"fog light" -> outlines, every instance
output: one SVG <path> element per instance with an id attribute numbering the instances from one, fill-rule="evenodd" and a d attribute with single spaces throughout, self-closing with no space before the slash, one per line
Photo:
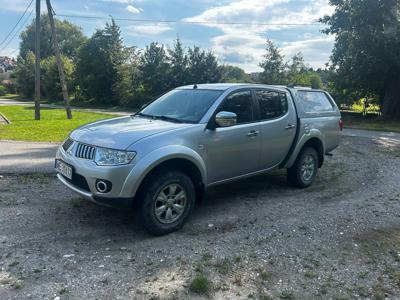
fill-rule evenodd
<path id="1" fill-rule="evenodd" d="M 98 179 L 97 181 L 96 179 L 96 190 L 100 193 L 106 193 L 110 191 L 111 191 L 112 185 L 110 181 Z"/>

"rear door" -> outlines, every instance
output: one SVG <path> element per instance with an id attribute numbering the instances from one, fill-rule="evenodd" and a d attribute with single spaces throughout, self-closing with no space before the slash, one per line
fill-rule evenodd
<path id="1" fill-rule="evenodd" d="M 282 162 L 288 153 L 296 134 L 297 118 L 295 109 L 289 93 L 270 89 L 261 89 L 254 89 L 253 92 L 256 102 L 257 110 L 258 112 L 256 117 L 259 121 L 259 124 L 261 128 L 260 133 L 261 146 L 260 163 L 260 169 L 267 169 L 277 165 Z"/>

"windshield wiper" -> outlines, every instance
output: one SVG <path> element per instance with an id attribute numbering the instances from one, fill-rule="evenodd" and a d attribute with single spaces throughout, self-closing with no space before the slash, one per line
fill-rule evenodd
<path id="1" fill-rule="evenodd" d="M 142 112 L 137 112 L 133 114 L 132 113 L 131 117 L 138 116 L 149 118 L 155 119 L 154 118 L 155 116 L 147 114 L 141 113 Z"/>
<path id="2" fill-rule="evenodd" d="M 185 123 L 185 121 L 180 119 L 175 118 L 163 115 L 154 115 L 146 114 L 139 112 L 132 115 L 133 116 L 139 116 L 152 119 L 157 119 L 161 120 L 174 122 L 179 123 Z"/>
<path id="3" fill-rule="evenodd" d="M 180 119 L 175 118 L 163 115 L 155 115 L 153 116 L 156 120 L 157 119 L 168 121 L 179 123 L 183 123 L 186 122 Z"/>

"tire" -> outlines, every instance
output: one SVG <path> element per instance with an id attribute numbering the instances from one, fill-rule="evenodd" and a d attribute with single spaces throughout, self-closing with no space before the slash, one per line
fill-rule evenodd
<path id="1" fill-rule="evenodd" d="M 154 174 L 146 182 L 141 193 L 140 206 L 141 217 L 143 226 L 150 234 L 158 236 L 167 234 L 177 230 L 183 226 L 193 209 L 195 202 L 195 188 L 190 178 L 185 173 L 178 171 L 161 171 Z"/>
<path id="2" fill-rule="evenodd" d="M 313 183 L 317 173 L 318 167 L 318 157 L 317 153 L 315 149 L 310 147 L 305 147 L 298 156 L 293 166 L 287 169 L 287 177 L 289 182 L 293 185 L 299 188 L 304 188 L 309 187 Z"/>

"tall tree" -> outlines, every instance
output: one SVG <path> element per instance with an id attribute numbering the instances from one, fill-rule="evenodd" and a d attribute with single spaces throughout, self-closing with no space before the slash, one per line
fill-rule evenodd
<path id="1" fill-rule="evenodd" d="M 157 96 L 161 94 L 167 90 L 169 86 L 168 70 L 169 68 L 166 52 L 164 46 L 154 42 L 147 46 L 141 58 L 141 63 L 140 68 L 142 80 L 143 85 L 147 92 L 152 96 Z"/>
<path id="2" fill-rule="evenodd" d="M 222 75 L 221 82 L 239 83 L 252 82 L 252 81 L 249 75 L 245 73 L 245 71 L 239 67 L 230 65 L 221 65 L 220 68 Z"/>
<path id="3" fill-rule="evenodd" d="M 63 98 L 60 80 L 58 69 L 55 56 L 51 56 L 41 61 L 42 84 L 42 93 L 45 97 L 51 101 L 62 100 Z M 65 56 L 61 57 L 63 63 L 65 75 L 65 80 L 67 85 L 68 91 L 74 91 L 74 83 L 73 76 L 75 65 L 74 67 L 73 61 Z"/>
<path id="4" fill-rule="evenodd" d="M 74 59 L 80 46 L 86 41 L 86 39 L 81 28 L 66 20 L 62 21 L 55 19 L 55 25 L 57 33 L 57 36 L 60 47 L 60 52 L 67 57 Z M 41 46 L 40 53 L 42 58 L 46 58 L 54 54 L 52 43 L 52 37 L 49 19 L 48 15 L 41 15 L 40 20 L 40 42 Z M 20 36 L 21 40 L 20 45 L 20 56 L 25 57 L 29 51 L 35 52 L 35 20 L 32 20 L 31 24 L 22 32 Z"/>
<path id="5" fill-rule="evenodd" d="M 274 45 L 274 44 L 271 40 L 267 40 L 266 45 L 266 52 L 264 56 L 264 60 L 258 65 L 263 69 L 263 71 L 260 76 L 261 82 L 268 84 L 284 84 L 284 70 L 285 68 L 284 57 L 281 53 L 280 49 Z"/>
<path id="6" fill-rule="evenodd" d="M 18 56 L 16 66 L 13 73 L 13 76 L 15 79 L 18 91 L 26 98 L 31 98 L 34 96 L 35 88 L 35 55 L 32 51 L 28 51 L 25 57 Z"/>
<path id="7" fill-rule="evenodd" d="M 140 61 L 140 57 L 139 52 L 136 47 L 126 47 L 124 50 L 125 59 L 124 63 L 119 66 L 118 71 L 120 80 L 114 84 L 114 88 L 116 92 L 116 97 L 118 97 L 120 104 L 127 106 L 139 107 L 143 104 L 141 94 L 139 90 L 140 84 L 140 73 L 139 69 Z"/>
<path id="8" fill-rule="evenodd" d="M 287 84 L 292 84 L 302 86 L 311 86 L 310 76 L 313 74 L 316 78 L 317 75 L 320 80 L 318 74 L 314 74 L 312 69 L 308 69 L 304 61 L 302 53 L 296 53 L 286 65 L 286 70 L 285 75 Z M 315 80 L 313 84 L 316 84 Z"/>
<path id="9" fill-rule="evenodd" d="M 197 46 L 192 47 L 194 48 L 189 48 L 188 52 L 189 66 L 189 83 L 191 84 L 200 83 L 204 83 L 206 82 L 204 76 L 205 72 L 205 68 L 204 63 L 206 54 L 204 50 L 202 50 Z"/>
<path id="10" fill-rule="evenodd" d="M 194 48 L 189 48 L 188 53 L 188 64 L 189 82 L 190 84 L 203 83 L 215 83 L 221 81 L 221 69 L 219 68 L 217 59 L 215 55 L 211 51 L 207 52 L 201 49 L 197 46 L 192 47 Z"/>
<path id="11" fill-rule="evenodd" d="M 222 75 L 221 69 L 219 68 L 218 63 L 217 57 L 215 56 L 213 52 L 209 51 L 206 54 L 204 63 L 205 65 L 205 82 L 210 83 L 216 83 L 221 81 Z"/>
<path id="12" fill-rule="evenodd" d="M 112 18 L 111 23 L 107 23 L 104 29 L 96 31 L 93 35 L 81 48 L 78 54 L 76 69 L 76 78 L 84 96 L 90 99 L 94 99 L 103 104 L 118 104 L 119 100 L 117 96 L 116 85 L 120 80 L 121 73 L 119 71 L 120 67 L 124 62 L 125 56 L 119 27 Z"/>
<path id="13" fill-rule="evenodd" d="M 170 76 L 170 87 L 173 88 L 183 85 L 187 84 L 188 66 L 188 58 L 184 48 L 179 38 L 178 37 L 175 41 L 172 49 L 168 49 L 168 62 L 170 66 L 169 72 Z"/>
<path id="14" fill-rule="evenodd" d="M 360 92 L 366 95 L 372 93 L 380 96 L 384 114 L 389 117 L 400 117 L 400 21 L 398 17 L 399 6 L 396 0 L 330 0 L 330 4 L 336 7 L 332 16 L 326 16 L 320 21 L 328 25 L 325 33 L 335 35 L 335 44 L 331 58 L 333 69 L 337 71 L 337 84 L 346 89 Z"/>

